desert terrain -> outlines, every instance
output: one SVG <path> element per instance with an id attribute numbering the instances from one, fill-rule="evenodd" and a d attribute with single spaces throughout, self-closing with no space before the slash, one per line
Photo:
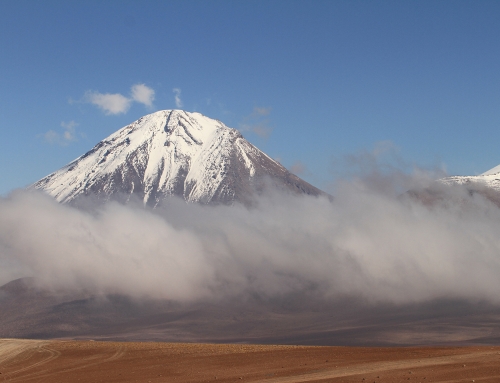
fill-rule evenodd
<path id="1" fill-rule="evenodd" d="M 0 339 L 0 381 L 19 382 L 173 382 L 263 382 L 276 383 L 311 382 L 500 382 L 500 347 L 479 346 L 457 347 L 409 347 L 405 348 L 389 347 L 384 348 L 293 346 L 233 344 L 214 344 L 143 342 L 109 342 L 93 341 Z"/>

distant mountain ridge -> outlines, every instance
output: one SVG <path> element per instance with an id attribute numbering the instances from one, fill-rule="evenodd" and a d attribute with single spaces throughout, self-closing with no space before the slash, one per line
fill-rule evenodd
<path id="1" fill-rule="evenodd" d="M 500 192 L 500 165 L 499 165 L 479 175 L 475 176 L 452 176 L 444 178 L 440 180 L 443 183 L 450 185 L 455 184 L 477 186 L 485 186 L 493 189 Z"/>
<path id="2" fill-rule="evenodd" d="M 251 144 L 235 129 L 229 128 L 220 121 L 208 118 L 199 113 L 192 113 L 179 110 L 163 110 L 145 116 L 119 130 L 97 144 L 94 148 L 62 168 L 33 184 L 31 188 L 43 190 L 62 203 L 71 203 L 83 196 L 93 196 L 102 201 L 114 199 L 126 200 L 135 195 L 149 206 L 156 206 L 169 196 L 178 196 L 189 202 L 233 204 L 233 202 L 250 203 L 255 193 L 259 193 L 268 186 L 297 193 L 317 196 L 324 193 L 291 173 L 287 169 Z"/>

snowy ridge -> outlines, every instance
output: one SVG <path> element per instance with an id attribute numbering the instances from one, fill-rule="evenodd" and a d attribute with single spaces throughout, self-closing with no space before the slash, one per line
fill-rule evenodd
<path id="1" fill-rule="evenodd" d="M 487 176 L 496 175 L 500 176 L 500 165 L 499 165 L 481 174 L 481 176 Z"/>
<path id="2" fill-rule="evenodd" d="M 180 110 L 164 110 L 147 115 L 114 133 L 99 143 L 91 150 L 64 167 L 35 183 L 32 188 L 43 190 L 62 203 L 71 202 L 81 196 L 95 195 L 102 200 L 115 199 L 133 195 L 142 199 L 144 203 L 155 206 L 164 198 L 171 195 L 182 196 L 186 201 L 208 203 L 216 202 L 231 203 L 236 200 L 245 202 L 262 177 L 267 176 L 274 180 L 275 185 L 280 184 L 293 191 L 315 195 L 320 195 L 320 191 L 292 174 L 275 161 L 245 140 L 237 130 L 229 128 L 219 121 L 208 118 L 198 113 L 191 113 Z"/>
<path id="3" fill-rule="evenodd" d="M 491 188 L 497 191 L 500 191 L 500 165 L 493 168 L 488 171 L 476 176 L 453 176 L 444 178 L 439 181 L 445 184 L 450 185 L 456 184 L 465 185 L 472 185 L 483 186 Z"/>

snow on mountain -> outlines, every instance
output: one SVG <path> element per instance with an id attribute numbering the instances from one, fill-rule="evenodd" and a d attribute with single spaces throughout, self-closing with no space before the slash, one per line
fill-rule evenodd
<path id="1" fill-rule="evenodd" d="M 448 185 L 457 184 L 475 186 L 485 186 L 493 189 L 500 192 L 500 165 L 499 165 L 479 175 L 475 176 L 452 176 L 441 179 L 440 182 Z"/>
<path id="2" fill-rule="evenodd" d="M 229 128 L 219 121 L 208 118 L 198 113 L 191 113 L 180 110 L 163 110 L 145 116 L 119 130 L 100 142 L 91 150 L 64 167 L 33 184 L 32 188 L 43 190 L 62 203 L 73 203 L 81 196 L 95 195 L 99 200 L 119 199 L 126 200 L 132 195 L 139 197 L 145 204 L 156 206 L 163 198 L 173 195 L 179 196 L 191 202 L 231 204 L 235 201 L 249 203 L 254 192 L 259 192 L 269 184 L 282 189 L 313 195 L 321 195 L 321 191 L 291 173 L 278 163 L 244 139 L 237 130 Z"/>
<path id="3" fill-rule="evenodd" d="M 496 175 L 500 176 L 500 165 L 499 165 L 481 174 L 481 176 L 487 176 Z"/>

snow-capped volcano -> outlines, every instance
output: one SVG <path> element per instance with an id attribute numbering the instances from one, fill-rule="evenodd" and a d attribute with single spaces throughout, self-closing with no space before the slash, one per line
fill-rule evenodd
<path id="1" fill-rule="evenodd" d="M 499 165 L 479 175 L 475 176 L 452 176 L 441 179 L 440 181 L 444 183 L 449 185 L 454 184 L 459 184 L 475 186 L 485 186 L 493 189 L 500 192 L 500 165 Z"/>
<path id="2" fill-rule="evenodd" d="M 163 110 L 145 116 L 116 132 L 100 142 L 91 150 L 64 167 L 35 183 L 32 188 L 43 190 L 61 202 L 71 203 L 81 196 L 95 195 L 99 200 L 121 199 L 136 195 L 147 205 L 155 206 L 165 197 L 173 195 L 180 196 L 187 201 L 206 203 L 231 203 L 235 201 L 250 203 L 253 192 L 262 190 L 265 185 L 270 183 L 279 188 L 312 195 L 320 195 L 321 191 L 291 173 L 278 163 L 251 144 L 236 130 L 225 126 L 222 122 L 208 118 L 198 113 L 191 113 L 180 110 Z"/>

